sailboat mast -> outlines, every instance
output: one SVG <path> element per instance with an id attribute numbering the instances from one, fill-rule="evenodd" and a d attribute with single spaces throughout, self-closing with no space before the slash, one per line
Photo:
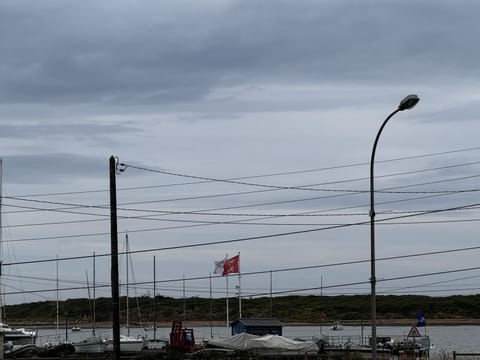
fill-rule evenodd
<path id="1" fill-rule="evenodd" d="M 57 340 L 59 337 L 59 287 L 58 268 L 58 253 L 56 256 L 56 332 Z"/>
<path id="2" fill-rule="evenodd" d="M 92 255 L 93 261 L 93 300 L 90 294 L 90 287 L 88 279 L 88 273 L 86 270 L 87 287 L 88 291 L 89 301 L 91 298 L 90 305 L 90 310 L 92 318 L 92 337 L 95 338 L 96 336 L 96 301 L 95 285 L 96 277 L 96 268 L 95 270 L 96 261 L 95 252 L 93 252 L 93 257 Z"/>
<path id="3" fill-rule="evenodd" d="M 130 336 L 129 321 L 129 266 L 128 255 L 129 251 L 128 236 L 128 232 L 126 235 L 126 319 L 127 335 Z"/>
<path id="4" fill-rule="evenodd" d="M 88 297 L 90 310 L 90 314 L 93 318 L 93 300 L 90 293 L 90 287 L 88 275 L 88 271 L 86 269 L 85 271 L 86 279 L 87 283 L 87 287 Z M 92 336 L 94 336 L 94 334 L 93 325 L 92 326 Z M 93 323 L 93 321 L 92 319 L 92 325 Z"/>
<path id="5" fill-rule="evenodd" d="M 93 252 L 93 313 L 92 318 L 93 316 L 92 327 L 92 336 L 95 337 L 96 335 L 96 291 L 95 293 L 96 275 L 95 269 L 96 263 L 95 252 Z"/>
<path id="6" fill-rule="evenodd" d="M 156 316 L 155 312 L 156 304 L 156 259 L 154 255 L 153 258 L 153 324 L 154 340 L 156 340 Z"/>

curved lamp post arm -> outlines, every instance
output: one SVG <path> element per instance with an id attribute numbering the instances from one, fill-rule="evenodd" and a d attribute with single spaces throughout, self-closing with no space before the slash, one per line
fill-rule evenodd
<path id="1" fill-rule="evenodd" d="M 371 155 L 370 166 L 370 203 L 371 207 L 370 211 L 370 215 L 372 218 L 375 216 L 374 207 L 374 166 L 376 150 L 379 139 L 382 132 L 387 123 L 397 112 L 402 111 L 399 109 L 397 109 L 391 113 L 384 121 L 379 130 L 377 133 L 373 146 Z"/>

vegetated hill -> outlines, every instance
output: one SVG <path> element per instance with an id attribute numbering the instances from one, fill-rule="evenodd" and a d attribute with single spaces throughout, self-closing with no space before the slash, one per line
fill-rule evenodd
<path id="1" fill-rule="evenodd" d="M 370 321 L 370 296 L 365 295 L 345 296 L 312 296 L 265 297 L 252 299 L 242 299 L 242 314 L 243 318 L 260 317 L 274 317 L 283 322 L 323 323 L 339 320 L 348 321 Z M 377 319 L 415 319 L 415 315 L 419 310 L 423 311 L 428 319 L 480 319 L 480 295 L 437 297 L 411 295 L 391 296 L 377 296 Z M 168 321 L 185 318 L 190 321 L 225 321 L 226 300 L 195 297 L 184 299 L 157 296 L 154 302 L 152 297 L 144 296 L 136 298 L 129 298 L 129 323 L 134 324 L 141 324 L 153 321 L 154 312 L 156 322 Z M 54 324 L 56 320 L 56 311 L 57 305 L 55 301 L 38 302 L 6 306 L 4 318 L 8 324 Z M 69 322 L 91 322 L 91 302 L 87 299 L 68 299 L 59 303 L 60 315 L 63 323 L 66 316 Z M 111 322 L 111 298 L 98 298 L 96 302 L 96 322 Z M 229 298 L 229 319 L 238 318 L 238 298 Z M 125 322 L 126 297 L 122 297 L 120 302 L 121 314 L 121 321 Z"/>

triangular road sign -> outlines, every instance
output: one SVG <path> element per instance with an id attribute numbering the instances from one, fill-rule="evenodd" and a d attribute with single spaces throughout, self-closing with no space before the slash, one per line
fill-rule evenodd
<path id="1" fill-rule="evenodd" d="M 408 337 L 421 337 L 421 335 L 417 327 L 415 326 L 417 325 L 413 325 L 410 330 L 407 336 Z"/>

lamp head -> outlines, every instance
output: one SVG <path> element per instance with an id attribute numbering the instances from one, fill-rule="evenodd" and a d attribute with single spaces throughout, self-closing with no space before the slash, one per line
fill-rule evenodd
<path id="1" fill-rule="evenodd" d="M 418 96 L 413 94 L 405 97 L 400 103 L 398 107 L 398 110 L 401 111 L 407 110 L 413 108 L 419 101 L 420 100 Z"/>

